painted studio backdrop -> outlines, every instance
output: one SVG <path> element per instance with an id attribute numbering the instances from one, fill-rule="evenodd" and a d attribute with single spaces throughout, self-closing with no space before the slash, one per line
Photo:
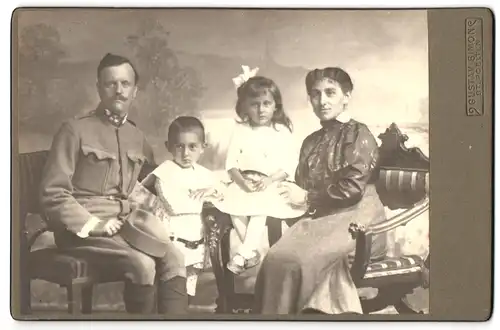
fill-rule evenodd
<path id="1" fill-rule="evenodd" d="M 308 70 L 328 66 L 341 66 L 352 76 L 354 88 L 349 110 L 354 118 L 366 123 L 376 137 L 394 121 L 409 136 L 408 147 L 417 146 L 428 155 L 428 34 L 426 11 L 234 10 L 61 10 L 23 12 L 19 17 L 18 39 L 19 43 L 19 149 L 24 152 L 49 148 L 53 135 L 65 119 L 90 111 L 97 105 L 96 71 L 99 60 L 109 51 L 129 56 L 136 64 L 140 74 L 139 92 L 130 116 L 147 135 L 155 149 L 158 162 L 169 156 L 163 146 L 168 125 L 177 115 L 188 114 L 199 116 L 207 127 L 209 147 L 201 163 L 212 170 L 223 170 L 225 147 L 236 115 L 234 109 L 236 94 L 232 79 L 241 73 L 241 65 L 260 68 L 258 73 L 276 81 L 283 95 L 285 108 L 292 120 L 298 147 L 306 135 L 319 127 L 308 101 L 304 80 Z M 428 212 L 405 227 L 392 232 L 392 254 L 407 253 L 427 254 Z M 33 304 L 43 303 L 43 293 L 34 286 Z M 39 244 L 52 244 L 48 237 Z"/>

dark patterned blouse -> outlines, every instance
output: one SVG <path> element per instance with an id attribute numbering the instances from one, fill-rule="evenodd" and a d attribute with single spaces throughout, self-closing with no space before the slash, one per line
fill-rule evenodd
<path id="1" fill-rule="evenodd" d="M 308 136 L 302 144 L 299 161 L 296 173 L 296 181 L 298 185 L 309 192 L 308 197 L 312 210 L 316 212 L 316 216 L 329 214 L 336 210 L 350 207 L 356 205 L 363 197 L 367 184 L 371 183 L 372 173 L 376 167 L 379 155 L 377 142 L 366 125 L 351 119 L 345 123 L 335 120 L 322 122 L 322 128 Z"/>

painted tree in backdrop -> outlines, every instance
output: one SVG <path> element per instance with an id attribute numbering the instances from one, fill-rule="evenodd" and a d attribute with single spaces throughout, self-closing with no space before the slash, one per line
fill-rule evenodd
<path id="1" fill-rule="evenodd" d="M 61 121 L 74 116 L 89 102 L 89 89 L 94 90 L 92 86 L 87 86 L 85 80 L 80 76 L 81 72 L 70 65 L 62 63 L 68 56 L 68 52 L 61 40 L 58 30 L 50 25 L 41 23 L 27 26 L 21 30 L 19 35 L 18 70 L 19 85 L 18 94 L 18 103 L 20 123 L 31 131 L 36 131 L 44 133 L 54 133 Z"/>
<path id="2" fill-rule="evenodd" d="M 196 71 L 192 67 L 181 66 L 175 52 L 169 47 L 168 40 L 169 34 L 159 21 L 152 20 L 144 20 L 140 26 L 136 34 L 127 37 L 126 42 L 133 52 L 140 75 L 139 92 L 132 111 L 141 115 L 135 116 L 142 126 L 148 133 L 164 138 L 168 124 L 179 115 L 197 115 L 199 110 L 198 102 L 202 95 L 204 89 Z"/>
<path id="3" fill-rule="evenodd" d="M 58 31 L 54 28 L 45 24 L 35 24 L 27 27 L 21 31 L 19 38 L 19 54 L 18 58 L 19 64 L 19 92 L 20 118 L 23 123 L 36 123 L 41 116 L 49 116 L 58 111 L 50 98 L 49 90 L 50 86 L 49 81 L 54 77 L 59 61 L 65 57 L 66 53 L 60 41 L 60 37 Z"/>

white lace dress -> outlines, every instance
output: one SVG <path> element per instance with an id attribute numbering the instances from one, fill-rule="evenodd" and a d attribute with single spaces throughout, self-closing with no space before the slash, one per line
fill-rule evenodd
<path id="1" fill-rule="evenodd" d="M 287 174 L 287 184 L 293 184 L 296 169 L 299 157 L 299 150 L 291 132 L 283 125 L 256 127 L 252 127 L 246 124 L 237 123 L 230 140 L 228 148 L 225 166 L 226 170 L 236 168 L 242 171 L 255 171 L 267 176 L 274 174 L 281 169 Z M 289 204 L 277 191 L 277 183 L 260 192 L 246 192 L 233 182 L 226 188 L 224 203 L 216 206 L 224 212 L 234 215 L 248 216 L 259 215 L 265 215 L 282 219 L 298 217 L 304 214 L 305 210 L 296 208 Z"/>

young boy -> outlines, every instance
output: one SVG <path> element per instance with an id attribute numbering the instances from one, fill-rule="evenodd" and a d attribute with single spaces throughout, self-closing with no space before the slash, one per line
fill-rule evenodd
<path id="1" fill-rule="evenodd" d="M 165 144 L 168 150 L 173 155 L 173 160 L 167 160 L 155 169 L 143 182 L 148 185 L 154 179 L 154 185 L 160 202 L 156 213 L 164 222 L 171 235 L 173 242 L 184 255 L 187 272 L 187 291 L 190 298 L 195 295 L 198 275 L 203 268 L 205 261 L 205 251 L 203 223 L 201 217 L 203 202 L 207 200 L 218 200 L 222 198 L 221 191 L 222 186 L 212 172 L 197 163 L 206 147 L 204 125 L 196 118 L 185 115 L 174 120 L 168 128 L 168 139 Z"/>

